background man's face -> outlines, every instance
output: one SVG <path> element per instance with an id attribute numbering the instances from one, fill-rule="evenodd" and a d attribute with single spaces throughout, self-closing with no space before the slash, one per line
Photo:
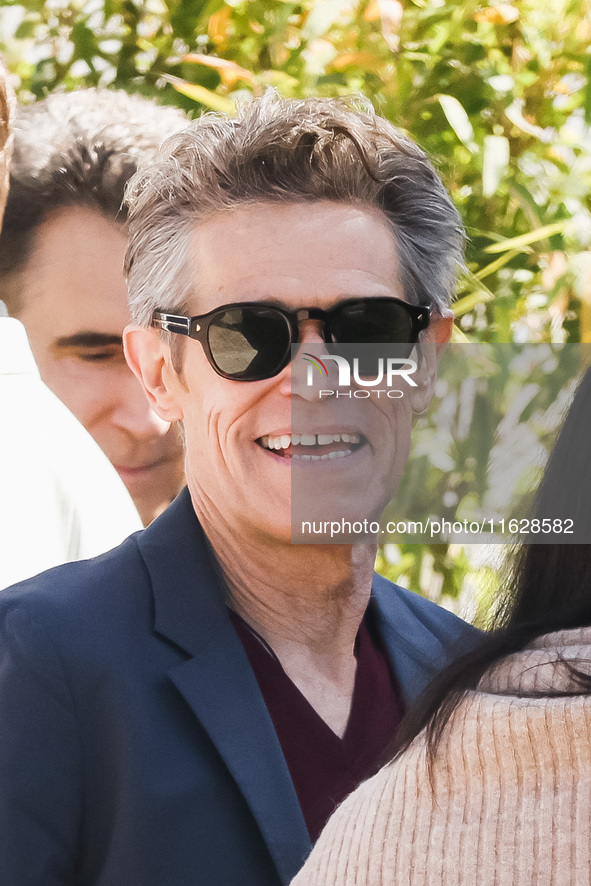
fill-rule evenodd
<path id="1" fill-rule="evenodd" d="M 160 419 L 149 407 L 143 391 L 125 362 L 122 346 L 122 330 L 130 320 L 122 268 L 127 238 L 123 228 L 106 220 L 98 211 L 77 207 L 61 209 L 44 222 L 37 231 L 34 250 L 25 269 L 23 283 L 23 309 L 19 315 L 26 328 L 43 380 L 77 417 L 108 456 L 128 488 L 144 523 L 150 522 L 175 496 L 183 482 L 183 455 L 176 430 Z"/>

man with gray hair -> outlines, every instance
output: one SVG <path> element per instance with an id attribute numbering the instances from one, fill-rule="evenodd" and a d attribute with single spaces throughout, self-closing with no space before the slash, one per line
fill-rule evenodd
<path id="1" fill-rule="evenodd" d="M 375 544 L 291 544 L 291 496 L 293 476 L 324 493 L 354 489 L 354 508 L 388 501 L 408 451 L 411 412 L 423 410 L 432 393 L 439 351 L 449 339 L 455 270 L 462 258 L 463 232 L 457 213 L 431 165 L 416 145 L 370 109 L 332 100 L 284 101 L 271 94 L 241 107 L 236 118 L 207 114 L 167 142 L 158 160 L 136 176 L 129 187 L 129 245 L 126 261 L 133 323 L 125 332 L 126 356 L 160 419 L 184 424 L 188 488 L 154 524 L 99 560 L 62 568 L 9 590 L 0 601 L 0 865 L 5 886 L 163 886 L 278 886 L 290 882 L 334 807 L 362 780 L 376 772 L 405 709 L 460 645 L 465 650 L 475 631 L 455 616 L 374 574 Z M 292 384 L 292 343 L 311 349 L 355 342 L 396 345 L 408 356 L 428 344 L 417 362 L 419 382 L 393 410 L 382 400 L 333 412 L 330 427 L 307 388 Z M 292 406 L 307 401 L 307 423 L 292 427 Z"/>

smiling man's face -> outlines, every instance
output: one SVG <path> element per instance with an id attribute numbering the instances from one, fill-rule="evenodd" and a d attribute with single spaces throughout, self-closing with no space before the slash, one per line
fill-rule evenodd
<path id="1" fill-rule="evenodd" d="M 317 393 L 292 384 L 291 363 L 273 378 L 251 382 L 227 380 L 214 373 L 199 342 L 184 340 L 181 379 L 170 375 L 167 415 L 184 421 L 187 451 L 187 477 L 196 510 L 205 523 L 235 531 L 241 528 L 286 540 L 290 539 L 292 456 L 335 451 L 348 454 L 320 461 L 299 459 L 300 470 L 330 472 L 332 485 L 351 473 L 353 462 L 369 496 L 380 494 L 390 465 L 382 465 L 382 455 L 387 441 L 405 462 L 408 449 L 409 425 L 392 421 L 391 401 L 380 401 L 369 410 L 361 401 L 332 416 L 324 404 L 311 401 Z M 226 304 L 261 301 L 293 310 L 305 307 L 327 310 L 350 298 L 405 297 L 399 281 L 396 243 L 384 216 L 377 210 L 324 201 L 303 204 L 262 204 L 240 207 L 210 219 L 196 228 L 192 250 L 192 272 L 197 294 L 187 313 L 204 314 Z M 319 320 L 304 320 L 299 327 L 299 339 L 305 346 L 322 342 Z M 306 427 L 292 427 L 292 403 L 307 400 Z"/>
<path id="2" fill-rule="evenodd" d="M 106 454 L 126 484 L 143 521 L 147 524 L 171 502 L 183 484 L 183 451 L 177 432 L 152 411 L 142 389 L 125 362 L 122 344 L 122 331 L 130 319 L 122 268 L 127 239 L 124 227 L 106 220 L 98 211 L 81 207 L 68 207 L 60 210 L 42 223 L 36 233 L 34 247 L 23 272 L 23 307 L 18 316 L 25 326 L 43 380 L 83 424 Z"/>

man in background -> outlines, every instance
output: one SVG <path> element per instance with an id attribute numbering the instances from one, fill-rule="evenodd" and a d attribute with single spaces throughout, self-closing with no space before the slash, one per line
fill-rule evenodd
<path id="1" fill-rule="evenodd" d="M 6 316 L 4 305 L 0 300 L 0 588 L 66 561 L 87 558 L 107 550 L 141 527 L 140 519 L 126 490 L 107 459 L 81 425 L 42 382 L 21 323 Z M 0 60 L 0 225 L 7 194 L 13 123 L 16 103 L 6 72 Z"/>
<path id="2" fill-rule="evenodd" d="M 108 457 L 131 494 L 145 526 L 174 499 L 184 482 L 182 446 L 176 429 L 158 417 L 147 402 L 142 389 L 124 361 L 121 332 L 130 319 L 122 268 L 127 239 L 125 210 L 122 205 L 125 186 L 140 164 L 153 161 L 163 140 L 188 124 L 182 112 L 121 92 L 91 89 L 52 96 L 31 106 L 20 108 L 16 119 L 9 194 L 0 245 L 0 294 L 10 313 L 24 324 L 43 380 L 84 425 Z"/>

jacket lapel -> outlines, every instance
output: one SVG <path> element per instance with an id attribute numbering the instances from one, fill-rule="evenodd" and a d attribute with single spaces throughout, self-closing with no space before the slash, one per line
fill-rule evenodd
<path id="1" fill-rule="evenodd" d="M 231 624 L 226 632 L 220 633 L 202 653 L 176 669 L 169 675 L 213 741 L 254 815 L 283 883 L 289 883 L 303 864 L 311 848 L 311 843 L 281 748 L 249 662 Z"/>
<path id="2" fill-rule="evenodd" d="M 169 676 L 211 738 L 254 815 L 283 883 L 288 883 L 302 865 L 311 848 L 309 836 L 281 748 L 249 661 L 229 619 L 222 593 L 203 534 L 193 510 L 188 491 L 184 490 L 170 508 L 137 539 L 151 578 L 155 604 L 155 630 L 192 656 L 169 672 Z"/>
<path id="3" fill-rule="evenodd" d="M 136 539 L 152 582 L 155 610 L 155 630 L 189 654 L 188 660 L 173 668 L 168 675 L 211 738 L 254 815 L 283 883 L 288 883 L 302 865 L 312 846 L 281 748 L 249 661 L 228 617 L 221 587 L 186 488 L 168 510 Z M 411 703 L 449 660 L 449 649 L 461 633 L 455 619 L 449 621 L 449 628 L 443 625 L 441 611 L 436 607 L 427 607 L 413 595 L 375 574 L 371 600 L 379 630 L 391 658 L 405 702 Z"/>

